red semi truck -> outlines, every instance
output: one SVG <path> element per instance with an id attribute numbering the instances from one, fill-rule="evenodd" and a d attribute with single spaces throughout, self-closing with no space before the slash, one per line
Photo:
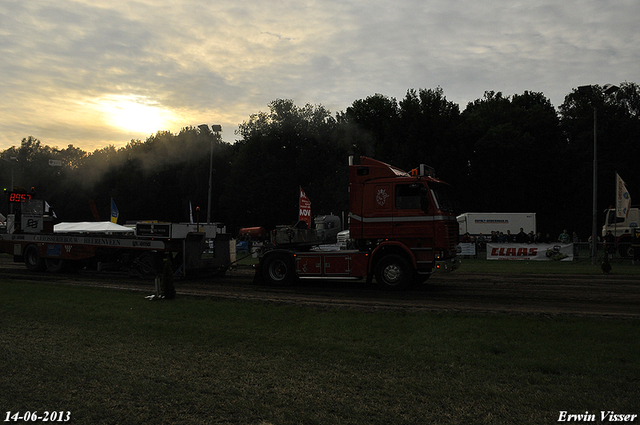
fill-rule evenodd
<path id="1" fill-rule="evenodd" d="M 434 177 L 432 168 L 422 165 L 409 173 L 387 164 L 367 157 L 360 157 L 360 165 L 349 164 L 349 205 L 350 237 L 357 250 L 319 251 L 278 247 L 264 254 L 256 269 L 256 278 L 270 284 L 293 284 L 298 278 L 313 277 L 356 277 L 371 280 L 375 277 L 377 284 L 384 289 L 402 289 L 417 281 L 424 281 L 436 270 L 450 271 L 457 268 L 458 223 L 448 196 L 449 186 Z"/>

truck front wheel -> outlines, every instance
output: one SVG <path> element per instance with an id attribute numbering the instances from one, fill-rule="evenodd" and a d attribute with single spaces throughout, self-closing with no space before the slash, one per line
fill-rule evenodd
<path id="1" fill-rule="evenodd" d="M 295 272 L 293 259 L 288 255 L 284 253 L 276 253 L 266 257 L 262 266 L 262 277 L 267 284 L 274 285 L 292 285 L 295 281 Z"/>
<path id="2" fill-rule="evenodd" d="M 375 276 L 377 284 L 381 289 L 390 290 L 400 290 L 405 289 L 412 283 L 412 279 L 414 275 L 414 271 L 407 261 L 399 255 L 387 255 L 378 261 L 375 268 Z"/>

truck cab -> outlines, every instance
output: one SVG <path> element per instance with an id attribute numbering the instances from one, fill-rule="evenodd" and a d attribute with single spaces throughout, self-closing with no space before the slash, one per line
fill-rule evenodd
<path id="1" fill-rule="evenodd" d="M 409 173 L 379 161 L 361 156 L 359 165 L 349 164 L 349 197 L 350 245 L 355 245 L 355 249 L 328 251 L 304 249 L 304 244 L 276 244 L 276 248 L 264 254 L 256 270 L 256 280 L 272 284 L 288 285 L 300 278 L 364 278 L 368 281 L 375 281 L 380 288 L 387 290 L 397 290 L 404 289 L 417 282 L 424 282 L 435 270 L 450 271 L 456 269 L 459 263 L 457 257 L 458 225 L 448 195 L 448 185 L 434 177 L 431 169 L 423 165 Z"/>
<path id="2" fill-rule="evenodd" d="M 315 216 L 314 220 L 314 224 L 318 240 L 324 243 L 336 243 L 338 234 L 341 230 L 341 221 L 339 217 L 332 214 L 328 215 Z"/>
<path id="3" fill-rule="evenodd" d="M 433 169 L 423 165 L 409 173 L 387 164 L 362 156 L 360 165 L 350 165 L 350 236 L 360 250 L 378 250 L 381 245 L 386 246 L 385 250 L 393 249 L 413 263 L 418 274 L 428 275 L 435 269 L 441 268 L 446 270 L 457 266 L 455 262 L 458 237 L 458 225 L 448 193 L 450 186 L 434 177 Z"/>

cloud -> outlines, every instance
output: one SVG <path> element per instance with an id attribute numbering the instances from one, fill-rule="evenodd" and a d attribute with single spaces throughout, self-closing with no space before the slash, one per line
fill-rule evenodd
<path id="1" fill-rule="evenodd" d="M 0 150 L 16 144 L 31 134 L 47 145 L 73 145 L 89 150 L 112 144 L 120 146 L 135 138 L 145 139 L 148 134 L 116 127 L 98 106 L 102 98 L 138 98 L 168 113 L 161 130 L 179 131 L 183 127 L 206 123 L 223 125 L 223 140 L 233 141 L 236 126 L 277 98 L 291 98 L 299 104 L 322 104 L 335 112 L 348 108 L 353 101 L 377 93 L 402 98 L 408 89 L 442 87 L 448 99 L 462 105 L 481 97 L 486 90 L 501 91 L 507 95 L 530 90 L 543 92 L 557 106 L 575 86 L 636 80 L 640 44 L 635 22 L 640 14 L 640 5 L 635 0 L 609 1 L 596 0 L 555 2 L 538 0 L 509 2 L 460 0 L 448 2 L 421 0 L 266 1 L 224 0 L 219 2 L 150 0 L 35 0 L 28 2 L 9 0 L 0 3 L 0 76 Z"/>

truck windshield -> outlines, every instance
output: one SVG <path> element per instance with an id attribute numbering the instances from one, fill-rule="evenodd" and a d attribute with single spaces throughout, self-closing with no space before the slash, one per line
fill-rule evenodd
<path id="1" fill-rule="evenodd" d="M 450 200 L 449 193 L 449 188 L 447 185 L 440 183 L 430 183 L 429 186 L 437 209 L 446 212 L 454 212 L 453 205 Z"/>

